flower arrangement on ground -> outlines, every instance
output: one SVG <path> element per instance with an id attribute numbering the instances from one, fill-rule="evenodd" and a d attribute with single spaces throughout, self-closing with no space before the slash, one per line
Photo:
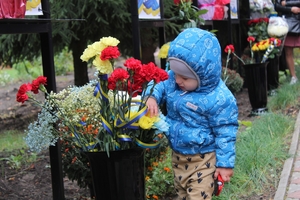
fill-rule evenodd
<path id="1" fill-rule="evenodd" d="M 247 22 L 248 26 L 248 36 L 252 36 L 252 37 L 256 38 L 257 41 L 261 41 L 266 39 L 270 37 L 269 36 L 267 30 L 268 25 L 269 21 L 269 18 L 259 18 L 250 20 Z"/>
<path id="2" fill-rule="evenodd" d="M 281 41 L 280 39 L 276 38 L 269 38 L 255 43 L 256 39 L 254 37 L 250 36 L 246 39 L 249 43 L 250 47 L 250 57 L 239 57 L 235 52 L 235 50 L 234 45 L 230 44 L 226 46 L 224 50 L 227 54 L 226 65 L 226 69 L 231 59 L 230 58 L 231 54 L 244 64 L 262 63 L 266 62 L 269 58 L 271 59 L 275 57 L 276 54 L 280 51 Z"/>
<path id="3" fill-rule="evenodd" d="M 248 23 L 249 28 L 248 33 L 248 39 L 247 39 L 250 44 L 250 49 L 252 61 L 255 63 L 261 62 L 266 62 L 268 58 L 273 59 L 276 55 L 280 55 L 283 46 L 282 41 L 283 41 L 288 29 L 282 27 L 284 23 L 282 19 L 277 17 L 272 17 L 270 18 L 261 18 L 249 20 Z"/>
<path id="4" fill-rule="evenodd" d="M 80 180 L 85 181 L 83 176 L 87 176 L 88 173 L 82 169 L 88 168 L 88 162 L 82 158 L 81 152 L 86 151 L 94 152 L 99 151 L 107 152 L 109 157 L 109 151 L 122 150 L 139 147 L 142 148 L 156 148 L 159 144 L 157 134 L 162 133 L 168 130 L 169 126 L 165 121 L 165 117 L 161 112 L 159 116 L 150 118 L 147 114 L 147 109 L 144 102 L 148 99 L 144 96 L 143 91 L 147 88 L 150 81 L 154 82 L 153 86 L 159 82 L 167 79 L 168 75 L 166 71 L 157 67 L 154 63 L 142 64 L 140 60 L 129 58 L 124 62 L 124 67 L 114 69 L 114 62 L 121 55 L 117 46 L 119 42 L 116 38 L 110 37 L 103 37 L 99 41 L 89 45 L 80 57 L 84 61 L 93 63 L 97 70 L 96 79 L 81 87 L 73 86 L 66 88 L 58 93 L 48 92 L 45 87 L 47 83 L 46 77 L 41 76 L 29 83 L 21 85 L 17 95 L 17 101 L 23 103 L 26 101 L 34 102 L 42 108 L 38 116 L 37 120 L 30 124 L 26 133 L 25 140 L 31 150 L 39 152 L 58 142 L 62 143 L 62 157 L 67 162 L 63 165 L 73 180 Z M 46 93 L 46 98 L 44 102 L 40 102 L 35 99 L 33 95 L 39 93 L 40 91 Z"/>

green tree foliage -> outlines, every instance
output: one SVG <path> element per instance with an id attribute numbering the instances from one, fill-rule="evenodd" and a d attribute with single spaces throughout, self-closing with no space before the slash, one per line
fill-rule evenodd
<path id="1" fill-rule="evenodd" d="M 80 60 L 80 56 L 88 44 L 98 40 L 104 36 L 112 36 L 120 39 L 121 43 L 120 49 L 125 49 L 126 47 L 132 50 L 131 25 L 131 19 L 130 6 L 130 1 L 117 0 L 113 1 L 98 0 L 94 1 L 90 0 L 86 1 L 74 0 L 76 1 L 58 1 L 50 0 L 52 16 L 53 19 L 65 19 L 63 20 L 55 20 L 53 26 L 54 46 L 58 46 L 59 50 L 62 48 L 62 44 L 69 46 L 69 49 L 72 50 L 74 62 L 75 85 L 83 85 L 88 81 L 87 72 L 87 64 Z"/>
<path id="2" fill-rule="evenodd" d="M 133 43 L 131 17 L 131 0 L 116 0 L 112 1 L 102 0 L 88 0 L 84 1 L 78 0 L 69 1 L 65 0 L 57 1 L 53 0 L 49 0 L 52 23 L 52 31 L 54 51 L 55 54 L 59 53 L 63 48 L 68 47 L 72 52 L 74 60 L 75 84 L 79 86 L 88 82 L 87 69 L 87 63 L 81 61 L 80 56 L 88 44 L 98 40 L 104 36 L 111 36 L 119 39 L 120 43 L 119 47 L 123 55 L 133 56 Z M 39 34 L 13 34 L 9 35 L 0 35 L 0 62 L 10 64 L 24 60 L 32 60 L 40 55 L 40 43 Z M 151 46 L 155 48 L 158 44 L 158 32 L 157 28 L 140 28 L 142 47 Z M 169 21 L 165 21 L 165 26 L 167 42 L 175 37 L 179 30 L 180 26 Z M 171 18 L 174 14 L 174 7 L 173 0 L 164 0 L 164 18 Z"/>

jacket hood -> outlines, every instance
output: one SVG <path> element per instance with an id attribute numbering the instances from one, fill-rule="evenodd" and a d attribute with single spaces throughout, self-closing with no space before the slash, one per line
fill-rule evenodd
<path id="1" fill-rule="evenodd" d="M 221 50 L 219 42 L 217 38 L 211 33 L 207 31 L 197 28 L 188 28 L 182 32 L 170 43 L 170 47 L 168 53 L 168 57 L 176 58 L 181 60 L 188 64 L 193 71 L 199 76 L 200 82 L 199 86 L 195 91 L 208 92 L 213 90 L 218 84 L 221 79 Z"/>

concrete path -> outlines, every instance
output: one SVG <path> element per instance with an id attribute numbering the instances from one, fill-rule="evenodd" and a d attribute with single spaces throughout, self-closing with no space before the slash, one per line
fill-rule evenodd
<path id="1" fill-rule="evenodd" d="M 300 144 L 299 140 L 300 130 L 300 113 L 299 111 L 296 121 L 293 135 L 291 145 L 289 150 L 289 154 L 292 156 L 286 160 L 282 171 L 278 188 L 274 198 L 274 200 L 300 200 Z"/>

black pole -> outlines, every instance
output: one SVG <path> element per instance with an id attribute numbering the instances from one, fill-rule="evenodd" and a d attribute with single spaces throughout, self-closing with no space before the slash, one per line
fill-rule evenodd
<path id="1" fill-rule="evenodd" d="M 163 22 L 163 26 L 162 26 L 158 28 L 159 30 L 159 43 L 160 47 L 165 44 L 166 40 L 165 33 L 164 20 Z M 163 0 L 160 0 L 160 9 L 161 19 L 164 19 L 164 11 Z M 160 59 L 160 65 L 162 69 L 165 69 L 166 65 L 166 59 Z"/>
<path id="2" fill-rule="evenodd" d="M 46 87 L 48 92 L 52 91 L 56 93 L 56 82 L 55 77 L 54 58 L 53 50 L 52 35 L 52 31 L 51 20 L 47 24 L 47 32 L 40 33 L 41 41 L 42 60 L 43 66 L 43 72 L 45 77 L 47 77 L 47 83 Z M 62 168 L 61 147 L 57 141 L 56 146 L 50 146 L 49 151 L 51 168 L 52 190 L 54 200 L 61 200 L 65 199 L 64 194 L 63 175 Z M 43 18 L 50 19 L 50 6 L 48 0 L 42 0 L 43 15 L 38 18 Z"/>
<path id="3" fill-rule="evenodd" d="M 131 9 L 132 23 L 133 39 L 134 57 L 134 58 L 139 59 L 141 59 L 141 50 L 140 33 L 139 18 L 138 11 L 138 7 L 137 0 L 131 0 Z"/>
<path id="4" fill-rule="evenodd" d="M 230 4 L 225 5 L 228 7 L 228 12 L 227 10 L 228 16 L 228 21 L 227 25 L 228 33 L 227 37 L 228 35 L 229 44 L 232 44 L 233 41 L 232 36 L 232 29 L 231 31 L 232 27 L 231 12 Z M 233 62 L 230 62 L 230 67 L 228 68 L 233 69 Z"/>

